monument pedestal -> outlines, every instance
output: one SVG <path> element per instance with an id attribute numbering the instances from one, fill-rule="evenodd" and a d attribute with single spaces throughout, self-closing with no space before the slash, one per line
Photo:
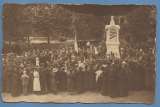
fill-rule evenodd
<path id="1" fill-rule="evenodd" d="M 109 54 L 113 53 L 115 57 L 120 58 L 119 48 L 119 44 L 117 43 L 113 44 L 107 44 L 107 55 L 111 55 Z"/>

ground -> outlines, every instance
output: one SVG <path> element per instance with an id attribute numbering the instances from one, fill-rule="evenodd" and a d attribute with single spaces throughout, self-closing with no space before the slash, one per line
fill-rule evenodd
<path id="1" fill-rule="evenodd" d="M 37 95 L 33 94 L 25 96 L 23 95 L 17 97 L 13 97 L 9 94 L 8 93 L 4 93 L 2 94 L 2 98 L 4 102 L 17 102 L 21 101 L 28 102 L 48 102 L 65 103 L 79 103 L 77 102 L 84 103 L 111 103 L 115 102 L 120 103 L 146 103 L 148 104 L 153 103 L 154 98 L 154 94 L 152 92 L 146 91 L 140 91 L 136 92 L 129 92 L 129 96 L 125 97 L 122 97 L 112 98 L 109 96 L 104 96 L 99 93 L 88 92 L 82 93 L 84 94 L 80 94 L 70 95 L 70 94 L 66 92 L 56 94 L 50 94 L 52 93 L 41 95 Z"/>

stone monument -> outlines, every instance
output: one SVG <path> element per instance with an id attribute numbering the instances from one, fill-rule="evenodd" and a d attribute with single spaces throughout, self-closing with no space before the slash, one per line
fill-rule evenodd
<path id="1" fill-rule="evenodd" d="M 119 32 L 120 26 L 115 24 L 114 18 L 115 17 L 111 16 L 110 24 L 105 26 L 106 36 L 106 42 L 107 54 L 106 52 L 107 55 L 114 54 L 114 55 L 116 58 L 120 58 L 119 45 L 120 45 L 119 38 Z"/>

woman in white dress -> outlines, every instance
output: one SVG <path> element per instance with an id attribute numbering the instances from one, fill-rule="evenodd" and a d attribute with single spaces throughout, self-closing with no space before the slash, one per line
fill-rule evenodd
<path id="1" fill-rule="evenodd" d="M 34 70 L 33 75 L 34 79 L 33 80 L 33 91 L 37 93 L 41 91 L 40 83 L 40 79 L 39 76 L 40 78 L 39 73 L 37 70 Z"/>

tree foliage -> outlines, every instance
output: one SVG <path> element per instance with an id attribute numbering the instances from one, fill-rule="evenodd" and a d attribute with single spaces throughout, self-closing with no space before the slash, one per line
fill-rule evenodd
<path id="1" fill-rule="evenodd" d="M 3 10 L 3 23 L 4 35 L 4 39 L 10 39 L 8 38 L 17 39 L 21 39 L 27 35 L 34 36 L 46 36 L 52 39 L 66 40 L 67 39 L 74 39 L 75 30 L 79 40 L 104 40 L 105 26 L 107 24 L 109 24 L 110 16 L 114 15 L 115 17 L 116 24 L 120 24 L 121 27 L 120 32 L 120 39 L 123 44 L 134 46 L 139 45 L 148 47 L 148 44 L 154 45 L 155 31 L 155 27 L 156 23 L 155 18 L 155 6 L 123 6 L 119 7 L 113 6 L 99 6 L 93 9 L 93 6 L 88 6 L 86 9 L 86 6 L 75 6 L 68 7 L 61 5 L 38 4 L 17 5 L 5 4 Z M 125 8 L 129 10 L 124 10 Z M 101 10 L 98 8 L 102 8 Z"/>

